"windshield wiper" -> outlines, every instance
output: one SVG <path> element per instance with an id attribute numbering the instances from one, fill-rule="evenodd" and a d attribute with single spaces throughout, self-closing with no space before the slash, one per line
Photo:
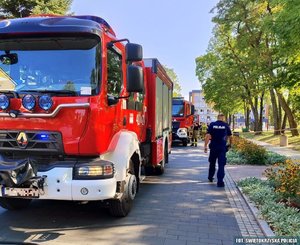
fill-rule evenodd
<path id="1" fill-rule="evenodd" d="M 7 94 L 11 94 L 15 97 L 13 98 L 19 98 L 18 92 L 10 90 L 0 90 L 0 93 Z"/>
<path id="2" fill-rule="evenodd" d="M 30 92 L 35 93 L 43 93 L 47 94 L 47 93 L 51 94 L 62 95 L 73 95 L 75 96 L 79 94 L 75 91 L 67 90 L 21 90 L 17 92 L 22 93 L 26 93 Z"/>

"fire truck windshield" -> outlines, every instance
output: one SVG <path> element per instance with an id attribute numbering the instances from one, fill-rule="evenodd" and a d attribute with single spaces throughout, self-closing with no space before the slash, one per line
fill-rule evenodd
<path id="1" fill-rule="evenodd" d="M 172 107 L 172 116 L 175 117 L 183 117 L 184 115 L 184 105 L 182 104 L 173 104 Z"/>
<path id="2" fill-rule="evenodd" d="M 73 38 L 52 38 L 44 39 L 45 44 L 41 43 L 41 39 L 19 40 L 9 40 L 7 46 L 0 41 L 0 91 L 6 90 L 20 92 L 25 91 L 48 92 L 62 94 L 60 91 L 64 91 L 66 95 L 70 95 L 87 96 L 97 94 L 99 91 L 100 50 L 100 43 L 95 40 L 91 41 L 87 38 L 79 42 Z"/>

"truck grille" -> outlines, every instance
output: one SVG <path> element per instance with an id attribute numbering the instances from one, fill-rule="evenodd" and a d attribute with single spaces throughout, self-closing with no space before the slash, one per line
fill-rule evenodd
<path id="1" fill-rule="evenodd" d="M 177 133 L 177 129 L 178 130 L 180 126 L 180 122 L 174 121 L 172 123 L 172 131 L 173 133 Z"/>
<path id="2" fill-rule="evenodd" d="M 63 147 L 61 134 L 57 132 L 41 131 L 12 131 L 0 130 L 0 152 L 28 152 L 42 154 L 63 154 Z"/>

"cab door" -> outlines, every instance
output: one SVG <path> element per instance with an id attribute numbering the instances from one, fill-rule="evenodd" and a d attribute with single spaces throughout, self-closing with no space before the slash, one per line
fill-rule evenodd
<path id="1" fill-rule="evenodd" d="M 125 51 L 123 44 L 119 43 L 115 43 L 112 45 L 105 45 L 103 54 L 105 54 L 104 61 L 103 71 L 104 77 L 104 81 L 102 89 L 104 90 L 105 95 L 105 106 L 102 112 L 102 120 L 105 124 L 105 128 L 104 130 L 105 134 L 110 136 L 107 143 L 108 146 L 113 136 L 118 132 L 125 126 L 124 117 L 124 104 L 123 99 L 121 99 L 125 92 L 125 82 L 126 72 L 125 68 L 126 66 L 124 61 Z"/>

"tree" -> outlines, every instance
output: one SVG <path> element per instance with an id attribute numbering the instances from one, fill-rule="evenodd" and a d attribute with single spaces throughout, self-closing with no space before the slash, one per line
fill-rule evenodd
<path id="1" fill-rule="evenodd" d="M 234 76 L 231 72 L 230 65 L 224 61 L 220 61 L 220 57 L 212 51 L 207 54 L 196 59 L 197 68 L 196 66 L 196 73 L 202 85 L 203 90 L 205 95 L 205 100 L 213 105 L 214 110 L 219 111 L 226 115 L 229 115 L 237 111 L 241 104 L 241 100 L 239 95 L 239 91 L 236 89 Z"/>
<path id="2" fill-rule="evenodd" d="M 179 81 L 178 77 L 174 70 L 174 69 L 169 68 L 165 66 L 164 67 L 164 68 L 166 71 L 171 80 L 172 80 L 173 84 L 173 97 L 180 97 L 182 96 L 181 91 L 182 89 L 180 84 Z"/>
<path id="3" fill-rule="evenodd" d="M 13 18 L 26 17 L 30 15 L 43 14 L 52 14 L 65 15 L 70 9 L 73 0 L 0 0 L 0 15 L 4 18 Z"/>
<path id="4" fill-rule="evenodd" d="M 300 81 L 299 70 L 299 41 L 300 39 L 298 34 L 299 20 L 292 20 L 287 13 L 293 11 L 292 16 L 296 16 L 299 13 L 292 8 L 294 1 L 290 0 L 240 0 L 236 1 L 228 0 L 220 0 L 215 9 L 216 15 L 213 20 L 216 23 L 214 31 L 214 36 L 210 44 L 209 54 L 213 54 L 216 58 L 208 68 L 205 64 L 201 63 L 201 59 L 196 59 L 197 67 L 196 74 L 198 75 L 200 82 L 205 83 L 204 87 L 213 87 L 210 83 L 223 84 L 219 86 L 233 98 L 238 95 L 243 101 L 246 109 L 250 105 L 255 121 L 254 129 L 257 131 L 262 131 L 262 118 L 264 102 L 269 92 L 272 105 L 275 132 L 280 132 L 282 124 L 282 109 L 284 112 L 283 120 L 287 119 L 292 129 L 292 135 L 298 135 L 297 126 L 295 119 L 297 113 L 296 84 Z M 293 23 L 292 28 L 288 28 L 282 23 L 280 31 L 276 22 L 283 21 L 285 16 Z M 286 42 L 293 46 L 292 51 L 297 55 L 292 55 L 287 50 Z M 291 40 L 286 41 L 286 35 L 291 36 Z M 230 90 L 223 86 L 225 80 Z M 297 9 L 300 9 L 300 4 L 297 4 Z M 216 86 L 212 93 L 216 93 Z M 288 89 L 291 93 L 285 93 Z M 231 89 L 234 85 L 235 89 Z M 216 100 L 217 98 L 211 97 Z"/>

